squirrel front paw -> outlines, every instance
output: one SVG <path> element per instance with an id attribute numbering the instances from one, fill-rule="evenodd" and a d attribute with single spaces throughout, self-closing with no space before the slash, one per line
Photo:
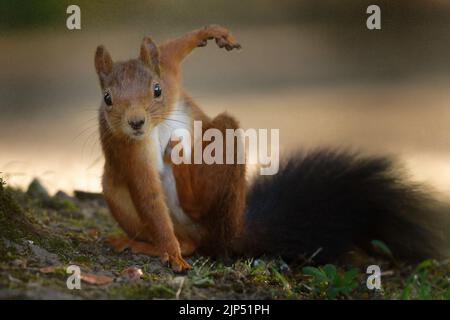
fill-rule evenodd
<path id="1" fill-rule="evenodd" d="M 186 262 L 182 257 L 180 253 L 172 255 L 171 255 L 166 252 L 166 253 L 163 254 L 161 258 L 161 262 L 164 264 L 169 264 L 174 271 L 177 272 L 181 272 L 186 271 L 192 269 L 192 268 L 189 263 Z"/>
<path id="2" fill-rule="evenodd" d="M 216 43 L 219 48 L 224 48 L 228 51 L 235 49 L 241 49 L 241 46 L 235 39 L 231 34 L 229 30 L 225 28 L 218 25 L 209 25 L 202 30 L 203 36 L 198 45 L 199 47 L 203 47 L 207 45 L 207 40 L 215 39 Z"/>

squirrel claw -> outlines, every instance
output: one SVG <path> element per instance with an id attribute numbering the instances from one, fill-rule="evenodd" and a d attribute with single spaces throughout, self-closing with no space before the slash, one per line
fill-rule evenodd
<path id="1" fill-rule="evenodd" d="M 233 45 L 225 45 L 225 49 L 228 51 L 232 50 L 233 49 L 241 50 L 240 49 L 242 48 L 240 44 L 238 43 L 237 43 Z"/>
<path id="2" fill-rule="evenodd" d="M 240 44 L 238 43 L 233 42 L 224 37 L 220 37 L 222 38 L 216 38 L 216 44 L 217 44 L 219 48 L 224 48 L 228 51 L 235 49 L 239 49 L 238 50 L 242 48 Z"/>
<path id="3" fill-rule="evenodd" d="M 201 40 L 198 45 L 198 47 L 205 47 L 207 44 L 207 40 Z"/>
<path id="4" fill-rule="evenodd" d="M 224 48 L 228 51 L 235 49 L 240 49 L 242 48 L 240 44 L 236 42 L 234 38 L 226 28 L 216 25 L 212 25 L 205 27 L 204 31 L 206 34 L 205 40 L 209 40 L 214 39 L 219 48 Z M 204 40 L 202 40 L 199 46 L 204 46 Z"/>
<path id="5" fill-rule="evenodd" d="M 169 264 L 173 270 L 173 271 L 177 272 L 181 272 L 186 271 L 192 269 L 192 268 L 189 263 L 188 263 L 180 256 L 171 256 L 167 253 L 164 253 L 161 258 L 161 262 L 164 264 Z"/>

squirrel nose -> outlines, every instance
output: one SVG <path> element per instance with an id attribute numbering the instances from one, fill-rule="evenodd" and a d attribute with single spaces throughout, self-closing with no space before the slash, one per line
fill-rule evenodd
<path id="1" fill-rule="evenodd" d="M 145 123 L 145 119 L 141 119 L 137 120 L 129 120 L 128 123 L 132 128 L 132 129 L 137 130 L 141 129 L 144 123 Z"/>

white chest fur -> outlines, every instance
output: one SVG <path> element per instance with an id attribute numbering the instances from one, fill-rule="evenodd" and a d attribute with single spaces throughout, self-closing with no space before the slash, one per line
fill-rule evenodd
<path id="1" fill-rule="evenodd" d="M 192 120 L 186 110 L 185 106 L 181 103 L 177 103 L 174 109 L 166 119 L 152 130 L 151 135 L 154 149 L 155 160 L 166 197 L 166 202 L 170 212 L 174 224 L 181 224 L 186 226 L 190 225 L 194 226 L 194 222 L 186 215 L 180 206 L 176 186 L 175 178 L 174 178 L 171 166 L 163 161 L 164 153 L 173 133 L 177 129 L 186 129 L 191 131 Z"/>

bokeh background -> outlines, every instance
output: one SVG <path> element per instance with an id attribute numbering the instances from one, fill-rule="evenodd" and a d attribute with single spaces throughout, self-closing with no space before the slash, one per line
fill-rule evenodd
<path id="1" fill-rule="evenodd" d="M 283 153 L 320 146 L 340 147 L 370 153 L 384 153 L 394 155 L 405 165 L 414 179 L 430 183 L 444 198 L 450 194 L 450 2 L 445 0 L 369 1 L 359 0 L 272 0 L 210 1 L 206 0 L 96 1 L 66 1 L 62 0 L 23 1 L 1 0 L 0 8 L 0 171 L 9 184 L 24 187 L 35 177 L 39 177 L 50 191 L 79 189 L 89 191 L 99 191 L 103 161 L 97 135 L 96 111 L 101 98 L 93 63 L 95 48 L 103 43 L 117 61 L 137 56 L 141 40 L 147 34 L 160 41 L 211 23 L 221 24 L 230 28 L 243 46 L 242 52 L 225 52 L 212 45 L 198 50 L 185 62 L 184 83 L 189 92 L 209 115 L 226 110 L 236 115 L 244 127 L 280 128 L 280 142 Z M 366 28 L 366 9 L 369 4 L 379 4 L 382 12 L 382 30 L 370 31 Z M 82 30 L 66 30 L 66 9 L 70 3 L 81 6 Z"/>

